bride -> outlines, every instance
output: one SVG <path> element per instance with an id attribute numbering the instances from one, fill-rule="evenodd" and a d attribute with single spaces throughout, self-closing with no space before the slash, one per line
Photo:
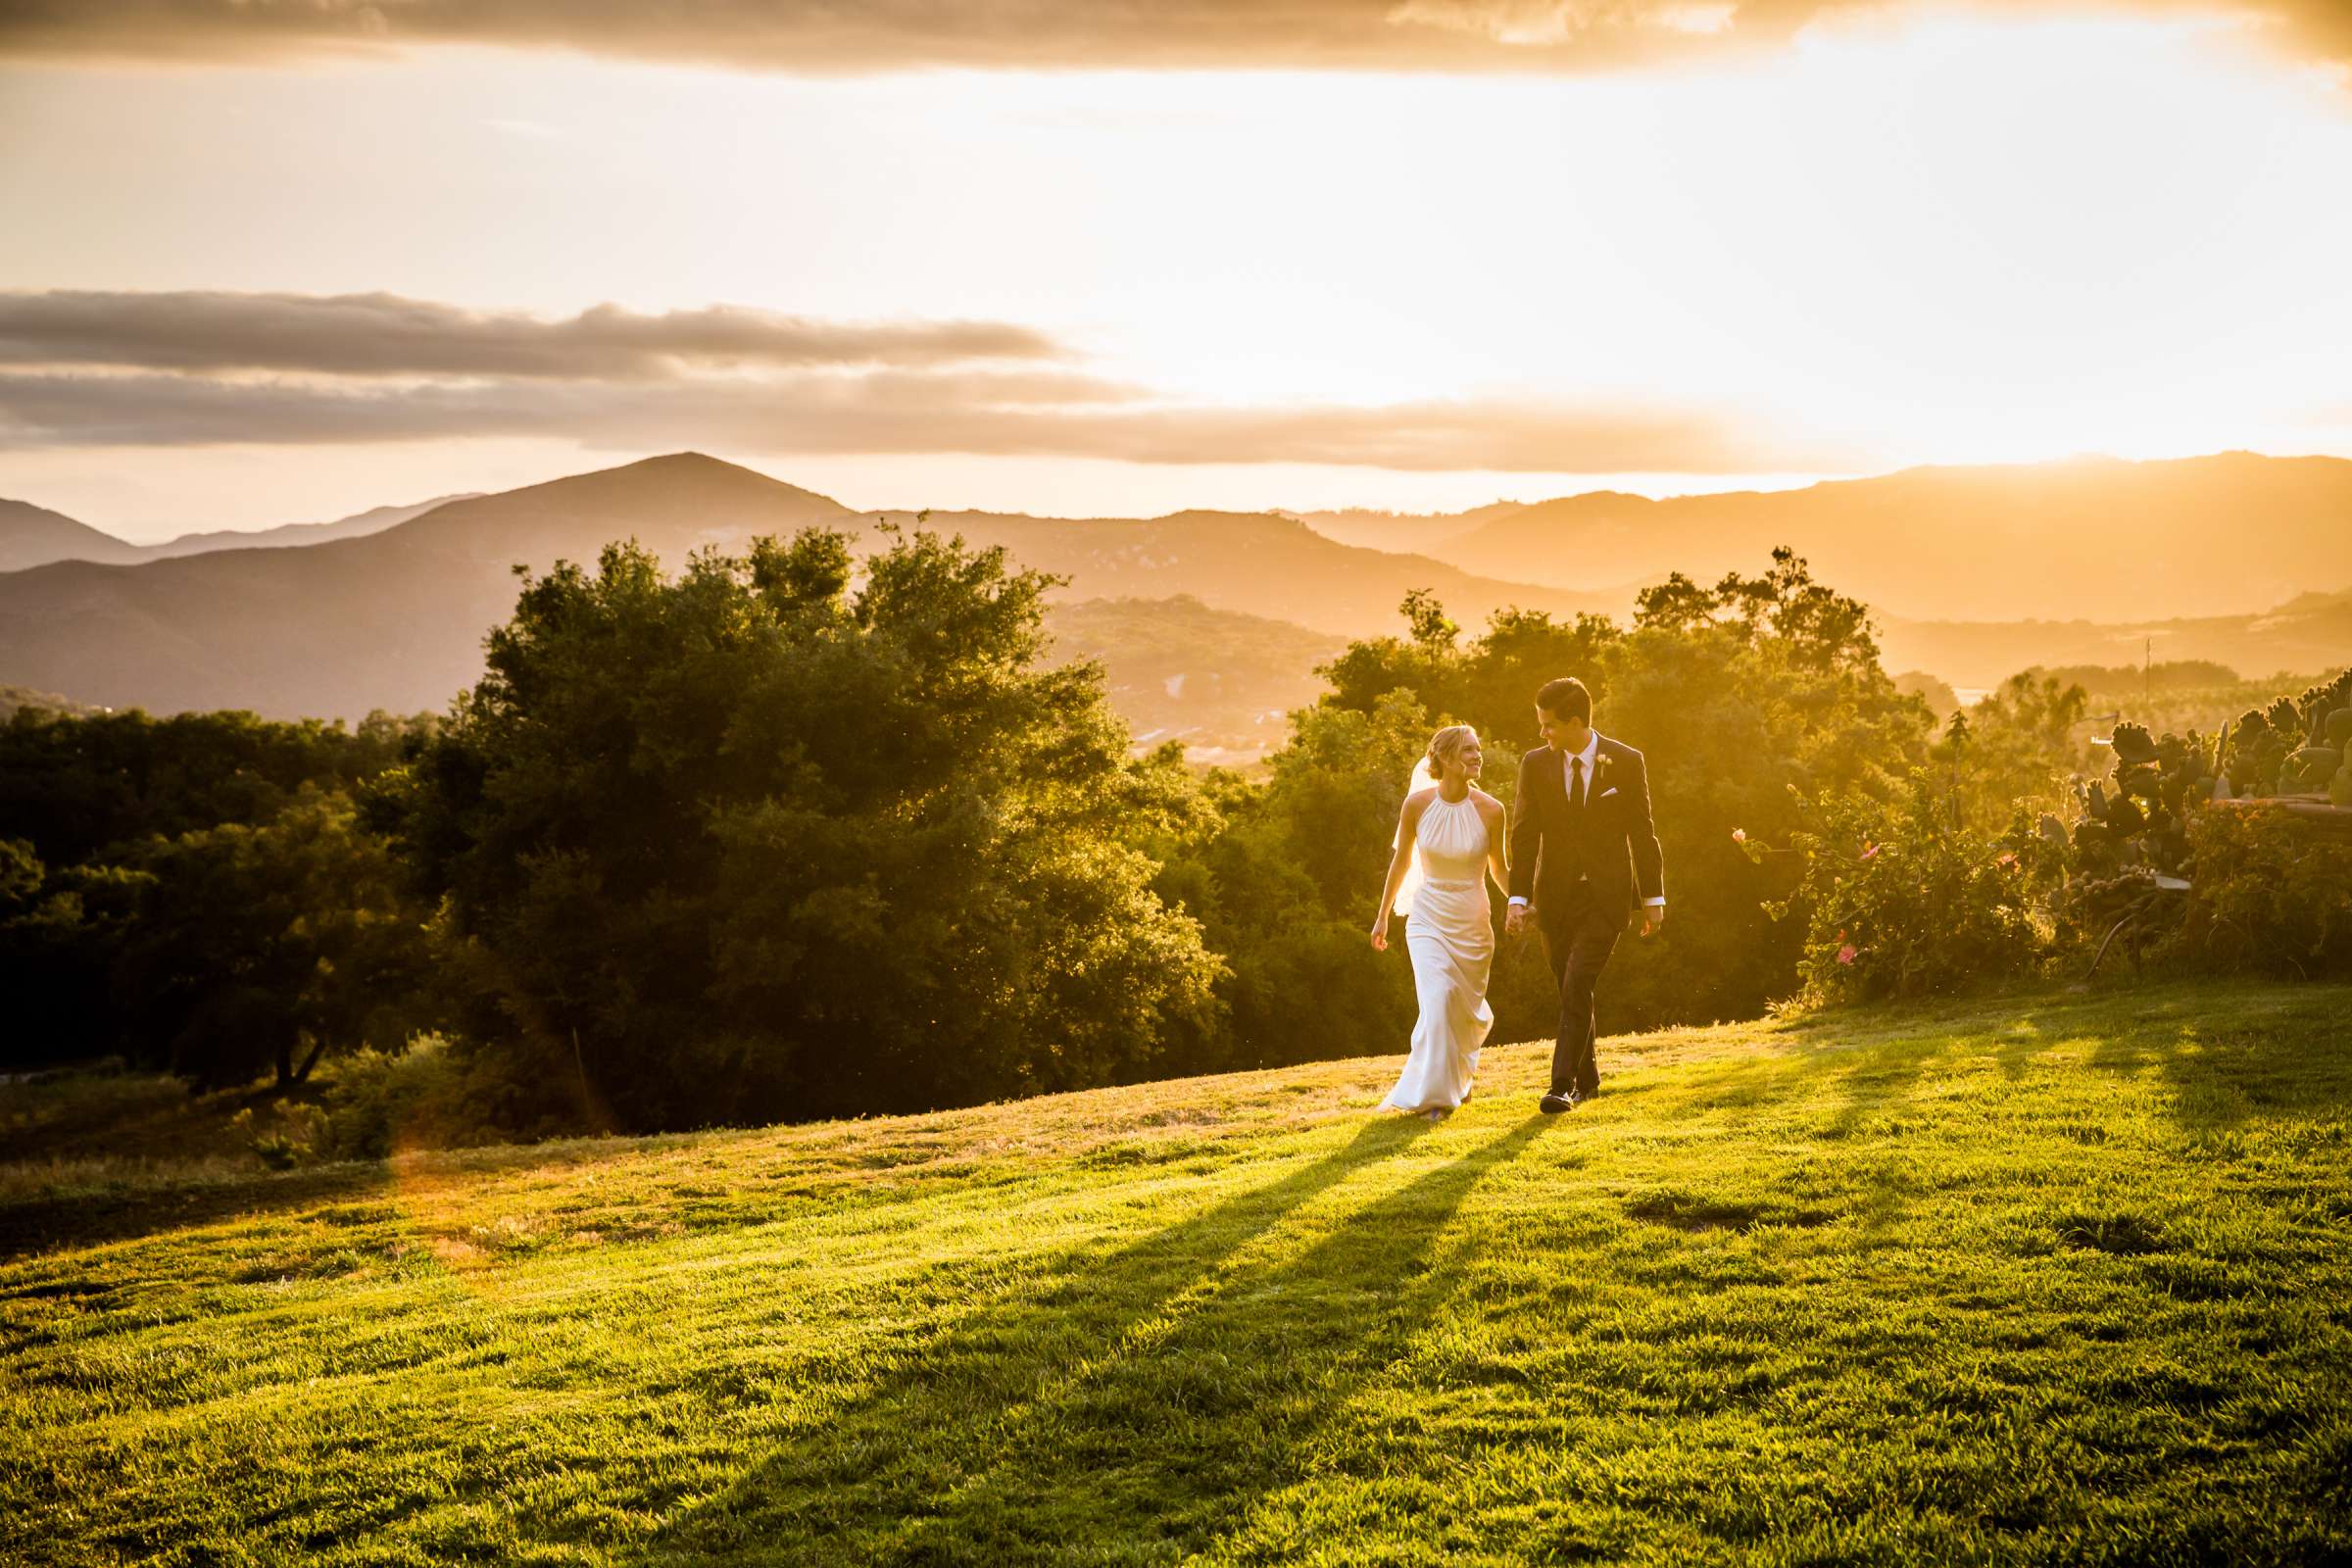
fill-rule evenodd
<path id="1" fill-rule="evenodd" d="M 1406 936 L 1419 1006 L 1408 1061 L 1381 1107 L 1441 1116 L 1467 1100 L 1480 1049 L 1494 1021 L 1486 996 L 1494 944 L 1485 881 L 1488 874 L 1508 894 L 1504 809 L 1497 800 L 1473 786 L 1484 760 L 1477 734 L 1465 724 L 1439 729 L 1411 778 L 1370 940 L 1375 951 L 1386 951 L 1391 911 L 1407 914 Z"/>

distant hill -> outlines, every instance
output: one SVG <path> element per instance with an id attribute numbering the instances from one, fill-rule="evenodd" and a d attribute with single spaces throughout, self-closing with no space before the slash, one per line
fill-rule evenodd
<path id="1" fill-rule="evenodd" d="M 481 638 L 513 612 L 515 563 L 543 571 L 561 558 L 590 563 L 608 541 L 634 536 L 675 571 L 702 546 L 741 549 L 753 538 L 819 523 L 869 534 L 881 514 L 855 514 L 830 499 L 705 456 L 678 454 L 494 495 L 450 502 L 378 533 L 290 549 L 226 550 L 117 566 L 69 560 L 0 576 L 0 678 L 74 691 L 86 701 L 165 712 L 237 706 L 270 716 L 359 717 L 370 710 L 439 710 L 479 675 Z M 1008 548 L 1020 564 L 1070 576 L 1060 600 L 1196 597 L 1206 608 L 1300 623 L 1327 637 L 1389 630 L 1407 589 L 1433 587 L 1468 625 L 1510 603 L 1569 611 L 1592 603 L 1578 596 L 1477 578 L 1434 561 L 1340 546 L 1290 520 L 1265 514 L 1185 514 L 1158 519 L 1053 519 L 967 513 L 933 515 L 929 527 Z M 1210 671 L 1234 655 L 1215 644 L 1230 622 L 1181 667 Z M 1253 693 L 1263 669 L 1245 662 L 1232 667 Z M 1243 646 L 1277 635 L 1260 628 Z"/>
<path id="2" fill-rule="evenodd" d="M 2331 670 L 2352 662 L 2352 590 L 2330 594 L 2305 594 L 2273 609 L 2252 614 L 2099 623 L 2086 620 L 1976 622 L 1885 620 L 1880 638 L 1887 668 L 1927 670 L 1961 688 L 1986 688 L 2031 665 L 2055 670 L 2070 666 L 2137 667 L 2145 650 L 2156 662 L 2207 661 L 2252 677 Z"/>
<path id="3" fill-rule="evenodd" d="M 0 500 L 0 571 L 17 571 L 59 561 L 128 564 L 225 550 L 301 546 L 378 533 L 452 501 L 469 499 L 476 493 L 463 493 L 413 504 L 381 507 L 332 521 L 289 524 L 255 530 L 217 530 L 186 534 L 159 544 L 141 546 L 124 541 L 63 514 L 23 502 Z"/>
<path id="4" fill-rule="evenodd" d="M 1346 544 L 1400 552 L 1428 552 L 1449 539 L 1458 538 L 1498 517 L 1522 509 L 1523 503 L 1503 502 L 1458 514 L 1416 514 L 1367 509 L 1297 513 L 1281 512 L 1326 537 Z"/>
<path id="5" fill-rule="evenodd" d="M 1151 519 L 1098 518 L 1066 519 L 973 512 L 933 512 L 926 526 L 978 543 L 1004 545 L 1023 565 L 1071 577 L 1069 597 L 1197 598 L 1213 607 L 1272 617 L 1343 637 L 1396 630 L 1398 605 L 1411 588 L 1432 589 L 1458 622 L 1476 629 L 1496 610 L 1514 606 L 1563 614 L 1613 608 L 1616 599 L 1482 576 L 1431 557 L 1343 545 L 1280 514 L 1190 511 Z M 910 513 L 872 514 L 905 525 L 914 521 Z"/>
<path id="6" fill-rule="evenodd" d="M 439 710 L 480 674 L 482 637 L 513 612 L 516 562 L 544 570 L 560 558 L 592 561 L 605 541 L 635 536 L 675 567 L 703 543 L 736 544 L 758 533 L 789 533 L 809 522 L 853 523 L 856 517 L 825 498 L 706 457 L 679 455 L 439 507 L 383 532 L 299 548 L 217 551 L 122 566 L 66 561 L 0 576 L 0 679 L 74 691 L 83 700 L 158 712 L 243 707 L 272 717 L 359 717 L 374 707 L 399 711 Z"/>
<path id="7" fill-rule="evenodd" d="M 379 507 L 332 521 L 287 524 L 250 531 L 217 530 L 186 534 L 154 546 L 139 547 L 140 559 L 155 560 L 220 550 L 296 547 L 378 533 L 451 502 L 473 499 L 481 493 L 467 492 L 437 497 L 421 503 Z"/>
<path id="8" fill-rule="evenodd" d="M 2050 619 L 2119 621 L 2254 613 L 2308 590 L 2352 583 L 2352 462 L 2331 458 L 2275 458 L 2236 453 L 2137 464 L 2102 458 L 2015 466 L 1929 467 L 1784 492 L 1683 496 L 1661 501 L 1606 491 L 1495 510 L 1469 532 L 1433 534 L 1423 548 L 1468 571 L 1595 593 L 1655 581 L 1674 569 L 1707 581 L 1729 570 L 1756 571 L 1773 546 L 1788 543 L 1808 559 L 1818 578 L 1893 615 L 1935 620 Z"/>
<path id="9" fill-rule="evenodd" d="M 54 561 L 74 559 L 97 562 L 129 562 L 140 558 L 138 548 L 58 513 L 22 501 L 0 499 L 0 571 L 12 572 Z"/>
<path id="10" fill-rule="evenodd" d="M 1180 739 L 1190 753 L 1221 760 L 1260 756 L 1287 741 L 1286 713 L 1313 702 L 1324 686 L 1313 670 L 1342 652 L 1346 639 L 1273 619 L 1212 609 L 1191 595 L 1161 600 L 1096 600 L 1054 606 L 1049 620 L 1057 658 L 1093 658 L 1103 663 L 1109 697 L 1141 745 Z"/>

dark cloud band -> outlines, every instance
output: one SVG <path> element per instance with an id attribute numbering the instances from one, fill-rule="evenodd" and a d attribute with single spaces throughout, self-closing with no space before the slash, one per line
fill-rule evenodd
<path id="1" fill-rule="evenodd" d="M 382 293 L 339 296 L 187 291 L 140 293 L 61 291 L 0 293 L 0 364 L 60 367 L 122 366 L 155 369 L 297 371 L 353 376 L 471 375 L 564 379 L 662 379 L 691 368 L 925 367 L 977 361 L 1046 359 L 1063 353 L 1050 338 L 1024 327 L 986 322 L 857 324 L 812 320 L 732 306 L 644 315 L 604 304 L 564 320 L 469 310 Z"/>
<path id="2" fill-rule="evenodd" d="M 1302 463 L 1420 470 L 1739 472 L 1791 466 L 1839 467 L 1848 456 L 1765 431 L 1741 431 L 1702 412 L 1582 409 L 1499 399 L 1422 402 L 1375 407 L 1200 408 L 1152 403 L 1138 388 L 1068 373 L 888 371 L 858 375 L 802 373 L 750 382 L 586 383 L 544 380 L 413 386 L 324 385 L 160 374 L 79 375 L 0 374 L 0 448 L 315 444 L 504 436 L 561 438 L 599 448 L 715 445 L 738 451 L 783 454 L 942 453 L 1099 458 L 1159 464 Z"/>
<path id="3" fill-rule="evenodd" d="M 294 51 L 355 51 L 448 44 L 569 50 L 618 58 L 699 62 L 742 69 L 833 74 L 930 67 L 1183 69 L 1187 68 L 1580 71 L 1778 44 L 1823 14 L 1930 4 L 1932 0 L 672 0 L 658 6 L 635 0 L 0 0 L 0 55 L 180 59 L 248 59 Z M 2352 9 L 2341 0 L 2083 0 L 2087 8 L 2165 15 L 2229 11 L 2274 26 L 2275 36 L 2306 57 L 2352 60 Z M 1978 10 L 2026 14 L 2047 9 L 2038 0 L 1972 0 Z"/>

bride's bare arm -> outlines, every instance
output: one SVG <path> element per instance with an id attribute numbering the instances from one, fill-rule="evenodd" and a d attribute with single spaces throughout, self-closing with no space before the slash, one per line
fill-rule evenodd
<path id="1" fill-rule="evenodd" d="M 1480 792 L 1479 807 L 1487 832 L 1488 842 L 1487 868 L 1495 885 L 1507 898 L 1510 892 L 1508 853 L 1507 813 L 1497 799 Z"/>
<path id="2" fill-rule="evenodd" d="M 1393 906 L 1414 854 L 1416 826 L 1429 792 L 1408 795 L 1401 808 L 1396 840 L 1370 933 L 1371 944 L 1375 951 L 1386 951 Z"/>

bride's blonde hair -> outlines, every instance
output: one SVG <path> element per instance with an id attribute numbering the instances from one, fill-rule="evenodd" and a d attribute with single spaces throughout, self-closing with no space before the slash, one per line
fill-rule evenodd
<path id="1" fill-rule="evenodd" d="M 1473 727 L 1465 724 L 1455 724 L 1443 727 L 1436 731 L 1427 746 L 1425 753 L 1432 780 L 1442 776 L 1444 764 L 1456 757 L 1468 746 L 1477 742 L 1477 734 Z"/>

